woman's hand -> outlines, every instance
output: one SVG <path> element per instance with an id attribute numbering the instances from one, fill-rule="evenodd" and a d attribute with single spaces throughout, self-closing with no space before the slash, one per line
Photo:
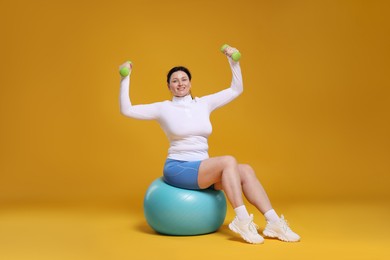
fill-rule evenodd
<path id="1" fill-rule="evenodd" d="M 227 56 L 229 60 L 234 60 L 232 61 L 237 62 L 239 61 L 241 57 L 241 53 L 237 49 L 233 47 L 228 45 L 229 44 L 224 44 L 221 48 L 222 53 L 226 55 Z"/>
<path id="2" fill-rule="evenodd" d="M 128 61 L 126 61 L 126 62 L 119 66 L 119 70 L 120 74 L 122 77 L 126 77 L 130 75 L 132 70 L 132 62 Z"/>
<path id="3" fill-rule="evenodd" d="M 229 57 L 232 57 L 233 53 L 238 52 L 239 52 L 238 49 L 237 49 L 233 47 L 230 46 L 226 47 L 223 51 L 223 53 Z"/>

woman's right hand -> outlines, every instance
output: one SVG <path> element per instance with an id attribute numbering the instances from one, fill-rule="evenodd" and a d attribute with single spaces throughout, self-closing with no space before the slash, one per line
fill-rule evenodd
<path id="1" fill-rule="evenodd" d="M 127 61 L 125 62 L 119 66 L 119 72 L 120 70 L 120 73 L 123 68 L 127 68 L 129 72 L 129 76 L 131 73 L 133 65 L 130 61 Z"/>

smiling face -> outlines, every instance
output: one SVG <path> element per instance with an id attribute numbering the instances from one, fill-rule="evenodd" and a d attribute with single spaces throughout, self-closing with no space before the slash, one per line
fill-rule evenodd
<path id="1" fill-rule="evenodd" d="M 190 92 L 191 86 L 191 82 L 189 76 L 183 71 L 177 71 L 172 74 L 169 81 L 168 86 L 168 87 L 171 92 L 173 96 L 179 97 L 183 97 L 189 94 Z"/>

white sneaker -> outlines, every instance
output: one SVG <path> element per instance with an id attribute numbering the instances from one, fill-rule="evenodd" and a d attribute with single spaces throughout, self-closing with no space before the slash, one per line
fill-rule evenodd
<path id="1" fill-rule="evenodd" d="M 280 221 L 276 222 L 267 222 L 267 224 L 263 232 L 263 235 L 273 238 L 277 238 L 283 241 L 290 242 L 296 242 L 300 240 L 300 236 L 292 231 L 289 227 L 287 220 L 285 220 L 283 215 L 281 215 Z"/>
<path id="2" fill-rule="evenodd" d="M 248 242 L 254 244 L 259 244 L 264 242 L 264 238 L 260 235 L 258 234 L 257 230 L 258 226 L 254 223 L 253 222 L 253 216 L 251 213 L 250 218 L 250 219 L 242 221 L 240 221 L 237 217 L 229 224 L 229 228 L 236 233 L 240 234 L 243 239 Z"/>

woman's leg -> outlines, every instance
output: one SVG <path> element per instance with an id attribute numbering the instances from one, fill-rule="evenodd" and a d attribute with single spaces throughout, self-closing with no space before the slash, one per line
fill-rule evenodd
<path id="1" fill-rule="evenodd" d="M 280 240 L 292 242 L 300 240 L 300 236 L 292 231 L 289 227 L 283 216 L 280 218 L 273 209 L 270 201 L 263 187 L 256 176 L 254 171 L 252 167 L 246 164 L 239 164 L 238 166 L 239 170 L 241 183 L 244 194 L 248 201 L 258 209 L 265 217 L 267 221 L 267 224 L 263 232 L 264 235 L 268 237 L 275 237 L 280 239 Z"/>
<path id="2" fill-rule="evenodd" d="M 222 156 L 208 159 L 201 162 L 198 173 L 198 186 L 201 188 L 206 188 L 212 185 L 217 189 L 223 189 L 230 202 L 235 210 L 244 207 L 242 192 L 251 204 L 253 204 L 261 213 L 265 214 L 267 221 L 267 225 L 262 233 L 269 237 L 276 237 L 284 241 L 300 241 L 300 236 L 293 232 L 289 227 L 283 216 L 280 219 L 276 214 L 264 189 L 257 178 L 253 169 L 248 165 L 237 163 L 234 157 L 230 156 Z M 247 241 L 251 243 L 263 243 L 263 238 L 257 234 L 252 215 L 248 220 L 241 220 L 236 218 L 229 224 L 229 228 L 238 233 Z"/>
<path id="3" fill-rule="evenodd" d="M 206 188 L 214 184 L 220 184 L 233 208 L 236 208 L 243 205 L 242 190 L 239 170 L 238 165 L 234 157 L 230 156 L 221 156 L 207 159 L 201 162 L 199 169 L 198 176 L 198 184 L 201 189 Z"/>
<path id="4" fill-rule="evenodd" d="M 234 157 L 230 156 L 223 156 L 206 159 L 200 163 L 198 174 L 198 186 L 201 188 L 206 188 L 214 184 L 216 189 L 223 189 L 229 201 L 233 207 L 237 215 L 237 217 L 229 224 L 229 228 L 242 236 L 245 241 L 252 243 L 263 243 L 264 239 L 257 232 L 256 226 L 253 222 L 253 215 L 249 215 L 243 203 L 242 191 L 239 167 Z"/>
<path id="5" fill-rule="evenodd" d="M 248 201 L 253 205 L 263 214 L 272 209 L 272 206 L 267 194 L 257 177 L 253 169 L 250 165 L 246 164 L 239 164 L 238 166 L 240 177 L 243 192 Z"/>
<path id="6" fill-rule="evenodd" d="M 244 204 L 242 196 L 242 192 L 251 204 L 255 206 L 261 213 L 265 213 L 272 208 L 271 203 L 263 187 L 257 178 L 255 173 L 252 167 L 246 164 L 238 164 L 234 157 L 230 156 L 222 156 L 208 159 L 203 161 L 199 167 L 198 184 L 200 188 L 206 188 L 214 184 L 216 189 L 223 189 L 233 207 L 236 208 Z"/>

